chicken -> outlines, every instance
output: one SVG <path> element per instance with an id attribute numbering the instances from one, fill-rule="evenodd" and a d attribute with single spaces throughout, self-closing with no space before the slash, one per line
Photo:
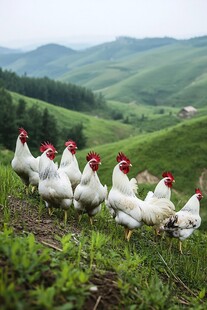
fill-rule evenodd
<path id="1" fill-rule="evenodd" d="M 194 194 L 187 202 L 181 210 L 175 213 L 175 215 L 171 216 L 165 224 L 165 225 L 161 227 L 161 229 L 167 232 L 169 236 L 180 239 L 179 240 L 179 250 L 181 254 L 183 254 L 182 249 L 182 241 L 189 237 L 194 231 L 196 229 L 201 225 L 201 218 L 199 214 L 200 206 L 200 201 L 203 197 L 201 192 L 200 189 L 196 189 Z"/>
<path id="2" fill-rule="evenodd" d="M 93 223 L 92 217 L 96 214 L 101 210 L 101 204 L 105 199 L 107 195 L 107 186 L 102 185 L 97 174 L 97 171 L 101 162 L 100 155 L 94 152 L 89 152 L 86 157 L 87 163 L 83 171 L 80 184 L 76 188 L 74 194 L 74 207 L 79 213 L 79 214 L 83 213 L 87 213 L 89 215 L 91 224 Z"/>
<path id="3" fill-rule="evenodd" d="M 35 158 L 31 153 L 27 144 L 28 133 L 23 128 L 19 128 L 19 134 L 17 138 L 16 145 L 16 147 L 14 157 L 11 163 L 12 168 L 21 179 L 24 184 L 28 187 L 30 184 L 33 186 L 32 191 L 38 186 L 39 180 L 39 159 L 40 157 Z"/>
<path id="4" fill-rule="evenodd" d="M 166 199 L 170 200 L 171 196 L 171 190 L 173 183 L 174 182 L 175 182 L 174 178 L 171 172 L 163 172 L 162 176 L 163 178 L 156 186 L 154 192 L 154 194 L 152 191 L 148 192 L 147 197 L 146 195 L 145 201 L 149 201 L 152 199 L 166 198 Z M 173 210 L 175 209 L 174 205 L 173 207 L 172 205 Z"/>
<path id="5" fill-rule="evenodd" d="M 79 167 L 78 162 L 75 155 L 76 153 L 77 146 L 75 142 L 71 140 L 68 140 L 65 144 L 66 147 L 64 151 L 63 152 L 60 163 L 60 167 L 59 170 L 63 170 L 67 175 L 70 180 L 72 186 L 73 192 L 78 184 L 80 183 L 81 177 L 81 173 Z"/>
<path id="6" fill-rule="evenodd" d="M 134 182 L 130 181 L 127 175 L 129 171 L 131 165 L 130 160 L 122 153 L 118 153 L 117 160 L 118 164 L 114 168 L 112 176 L 112 187 L 106 200 L 106 204 L 109 209 L 112 208 L 115 214 L 115 221 L 119 224 L 125 227 L 125 237 L 129 242 L 133 229 L 141 227 L 144 224 L 151 226 L 158 225 L 166 218 L 170 216 L 174 213 L 171 209 L 167 200 L 163 202 L 162 198 L 151 203 L 142 200 L 136 197 L 134 189 Z"/>
<path id="7" fill-rule="evenodd" d="M 145 201 L 149 202 L 150 203 L 159 202 L 159 199 L 161 199 L 160 203 L 164 203 L 167 201 L 168 204 L 172 211 L 175 211 L 175 205 L 170 201 L 171 195 L 171 190 L 173 183 L 174 182 L 175 182 L 174 178 L 171 172 L 163 172 L 162 177 L 163 177 L 156 186 L 154 192 L 150 191 L 148 193 L 145 199 Z M 155 227 L 155 231 L 156 235 L 160 235 L 160 231 L 159 227 Z"/>
<path id="8" fill-rule="evenodd" d="M 40 156 L 39 169 L 39 175 L 40 179 L 38 189 L 40 195 L 45 202 L 46 206 L 49 208 L 49 212 L 54 208 L 62 208 L 65 212 L 64 219 L 65 225 L 67 221 L 67 211 L 71 205 L 73 200 L 73 194 L 71 184 L 69 179 L 64 171 L 58 171 L 58 165 L 53 161 L 57 152 L 53 145 L 47 142 L 41 144 L 40 150 L 43 154 Z"/>

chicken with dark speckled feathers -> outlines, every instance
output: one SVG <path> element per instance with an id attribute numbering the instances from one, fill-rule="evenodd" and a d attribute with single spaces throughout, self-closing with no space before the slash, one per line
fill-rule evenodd
<path id="1" fill-rule="evenodd" d="M 189 237 L 194 231 L 196 229 L 201 225 L 201 218 L 199 214 L 200 208 L 200 201 L 203 197 L 201 192 L 200 189 L 196 189 L 194 194 L 187 202 L 181 210 L 175 213 L 175 215 L 171 216 L 161 228 L 161 230 L 163 230 L 167 232 L 171 237 L 178 238 L 179 240 L 179 250 L 181 254 L 183 254 L 182 249 L 182 241 Z"/>

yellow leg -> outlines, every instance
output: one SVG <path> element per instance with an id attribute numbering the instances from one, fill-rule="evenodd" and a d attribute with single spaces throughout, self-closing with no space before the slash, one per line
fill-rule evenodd
<path id="1" fill-rule="evenodd" d="M 128 227 L 125 227 L 125 238 L 126 240 L 129 232 L 129 231 Z"/>
<path id="2" fill-rule="evenodd" d="M 68 214 L 66 209 L 65 211 L 64 209 L 64 223 L 66 226 Z"/>
<path id="3" fill-rule="evenodd" d="M 128 243 L 130 239 L 132 234 L 133 230 L 129 230 L 127 237 L 127 238 Z"/>
<path id="4" fill-rule="evenodd" d="M 31 193 L 32 191 L 32 194 L 35 192 L 36 186 L 32 186 Z"/>
<path id="5" fill-rule="evenodd" d="M 51 216 L 53 212 L 52 208 L 48 207 L 48 212 L 50 216 Z"/>
<path id="6" fill-rule="evenodd" d="M 182 243 L 179 239 L 179 250 L 181 254 L 183 254 L 182 247 Z"/>
<path id="7" fill-rule="evenodd" d="M 155 227 L 155 236 L 161 236 L 161 235 L 160 231 L 158 227 Z"/>
<path id="8" fill-rule="evenodd" d="M 91 217 L 89 217 L 90 221 L 90 223 L 93 227 L 93 218 Z"/>
<path id="9" fill-rule="evenodd" d="M 80 222 L 82 218 L 82 214 L 79 214 L 78 217 L 78 222 Z"/>
<path id="10" fill-rule="evenodd" d="M 29 187 L 26 187 L 25 189 L 26 195 L 29 195 Z"/>

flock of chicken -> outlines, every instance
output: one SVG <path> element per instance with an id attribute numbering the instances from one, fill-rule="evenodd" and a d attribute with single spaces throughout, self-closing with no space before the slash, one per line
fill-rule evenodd
<path id="1" fill-rule="evenodd" d="M 116 159 L 118 163 L 114 168 L 112 176 L 112 187 L 108 194 L 107 185 L 103 186 L 100 181 L 97 173 L 101 160 L 100 156 L 94 152 L 89 152 L 86 157 L 87 162 L 82 173 L 81 172 L 75 155 L 77 147 L 75 142 L 70 140 L 65 143 L 66 148 L 63 152 L 59 166 L 54 161 L 57 152 L 54 146 L 48 142 L 43 143 L 40 147 L 40 151 L 42 155 L 36 158 L 32 155 L 27 144 L 28 133 L 21 127 L 17 139 L 14 157 L 11 164 L 13 169 L 22 180 L 26 186 L 32 185 L 32 189 L 37 187 L 38 191 L 50 213 L 51 213 L 53 208 L 62 208 L 65 213 L 64 219 L 67 223 L 67 212 L 72 204 L 79 214 L 87 213 L 92 224 L 93 216 L 101 210 L 101 204 L 104 202 L 117 223 L 125 227 L 125 237 L 129 242 L 133 229 L 140 227 L 144 224 L 155 227 L 157 234 L 164 230 L 170 236 L 179 239 L 179 249 L 182 254 L 182 241 L 189 237 L 201 224 L 201 219 L 199 215 L 200 201 L 203 197 L 200 190 L 196 189 L 194 194 L 179 212 L 175 212 L 175 207 L 171 200 L 171 190 L 174 179 L 173 175 L 169 171 L 162 174 L 163 178 L 157 185 L 154 192 L 149 192 L 144 200 L 139 199 L 136 194 L 138 186 L 135 178 L 129 179 L 127 175 L 131 165 L 130 161 L 123 153 L 119 152 Z"/>

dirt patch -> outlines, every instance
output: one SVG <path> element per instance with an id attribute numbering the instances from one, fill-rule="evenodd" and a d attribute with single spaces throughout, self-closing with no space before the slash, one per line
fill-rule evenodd
<path id="1" fill-rule="evenodd" d="M 115 273 L 111 272 L 108 272 L 103 275 L 94 275 L 90 281 L 90 282 L 92 286 L 91 290 L 91 294 L 89 296 L 86 300 L 83 310 L 94 309 L 100 310 L 119 309 L 124 309 L 120 304 L 120 292 L 117 286 L 117 277 Z"/>
<path id="2" fill-rule="evenodd" d="M 54 221 L 53 216 L 49 216 L 48 212 L 44 207 L 44 210 L 39 210 L 39 205 L 32 205 L 28 202 L 14 197 L 8 197 L 8 207 L 10 212 L 9 219 L 10 224 L 13 228 L 15 233 L 19 234 L 24 233 L 33 233 L 37 241 L 50 244 L 59 247 L 61 243 L 57 240 L 56 235 L 61 237 L 69 233 L 72 233 L 77 235 L 80 233 L 80 229 L 77 225 L 77 220 L 70 218 L 70 229 L 64 225 L 63 221 Z M 4 217 L 5 216 L 1 215 L 0 223 L 3 224 L 2 222 Z M 61 212 L 61 210 L 55 210 L 55 212 Z"/>
<path id="3" fill-rule="evenodd" d="M 148 170 L 145 170 L 141 172 L 142 173 L 137 174 L 136 178 L 138 182 L 138 184 L 146 183 L 151 184 L 155 184 L 159 182 L 160 180 L 155 176 L 149 173 Z"/>
<path id="4" fill-rule="evenodd" d="M 57 240 L 57 236 L 61 237 L 69 233 L 72 233 L 72 237 L 77 240 L 80 233 L 80 229 L 78 226 L 78 219 L 77 219 L 69 214 L 68 222 L 70 222 L 70 226 L 64 226 L 63 219 L 63 214 L 59 216 L 62 220 L 58 218 L 49 215 L 46 209 L 41 210 L 38 204 L 32 204 L 28 201 L 23 199 L 23 200 L 13 197 L 9 197 L 8 201 L 9 217 L 8 221 L 16 234 L 33 233 L 37 241 L 42 243 L 57 250 L 61 250 L 62 246 L 59 240 Z M 121 295 L 117 283 L 117 275 L 113 272 L 107 271 L 104 275 L 95 273 L 90 280 L 91 288 L 92 286 L 90 293 L 85 302 L 83 310 L 94 309 L 92 310 L 125 309 L 120 306 Z M 2 227 L 5 217 L 3 206 L 0 210 L 0 224 Z M 52 285 L 54 279 L 50 275 L 46 275 L 46 279 L 50 279 L 50 285 Z M 5 267 L 5 262 L 0 260 L 0 267 Z M 42 281 L 45 280 L 44 274 Z M 54 212 L 62 212 L 57 210 Z"/>
<path id="5" fill-rule="evenodd" d="M 203 194 L 207 195 L 207 169 L 204 169 L 204 170 L 201 175 L 199 179 L 199 186 L 201 190 L 203 193 Z"/>

